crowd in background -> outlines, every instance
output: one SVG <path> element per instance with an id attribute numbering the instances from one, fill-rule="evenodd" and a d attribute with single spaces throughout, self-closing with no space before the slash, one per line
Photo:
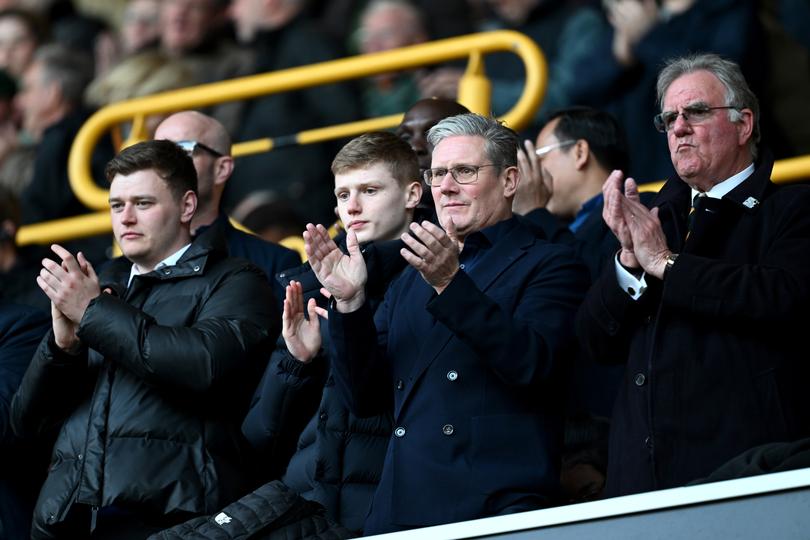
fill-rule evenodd
<path id="1" fill-rule="evenodd" d="M 629 135 L 632 172 L 643 182 L 663 179 L 672 172 L 665 147 L 648 118 L 654 113 L 654 79 L 663 60 L 689 52 L 712 51 L 739 63 L 764 104 L 763 132 L 777 159 L 810 152 L 807 111 L 802 100 L 810 88 L 810 53 L 797 21 L 808 20 L 810 8 L 804 1 L 654 0 L 612 0 L 601 3 L 585 0 L 458 0 L 437 3 L 390 0 L 324 2 L 301 0 L 139 0 L 108 2 L 54 0 L 3 2 L 0 26 L 0 182 L 20 198 L 23 224 L 83 213 L 83 208 L 66 187 L 65 163 L 73 136 L 90 111 L 109 103 L 166 90 L 394 48 L 487 29 L 510 28 L 526 33 L 540 46 L 549 62 L 549 84 L 543 105 L 526 133 L 533 137 L 547 112 L 572 104 L 593 106 L 614 114 Z M 455 98 L 463 66 L 441 64 L 401 73 L 382 74 L 365 81 L 319 87 L 244 102 L 220 104 L 207 111 L 224 124 L 235 141 L 292 135 L 302 130 L 403 111 L 421 97 Z M 328 221 L 332 216 L 330 177 L 324 173 L 340 142 L 282 148 L 273 152 L 239 159 L 224 202 L 239 218 L 260 221 L 261 209 L 271 208 L 280 219 L 263 227 L 289 232 L 307 221 Z M 514 104 L 522 89 L 522 65 L 515 55 L 497 54 L 486 58 L 486 72 L 493 82 L 493 113 L 502 114 Z M 103 185 L 99 167 L 113 154 L 109 141 L 102 141 L 93 158 L 96 179 Z M 152 130 L 160 119 L 151 117 L 146 124 Z"/>

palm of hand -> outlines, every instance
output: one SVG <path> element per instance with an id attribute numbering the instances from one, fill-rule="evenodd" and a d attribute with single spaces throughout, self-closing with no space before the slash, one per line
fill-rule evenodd
<path id="1" fill-rule="evenodd" d="M 367 269 L 362 256 L 351 257 L 342 253 L 336 248 L 321 262 L 322 272 L 317 272 L 322 285 L 337 299 L 349 299 L 356 295 L 364 286 L 367 279 Z"/>

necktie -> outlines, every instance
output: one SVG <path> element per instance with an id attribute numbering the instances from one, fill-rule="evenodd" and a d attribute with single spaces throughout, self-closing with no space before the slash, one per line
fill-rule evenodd
<path id="1" fill-rule="evenodd" d="M 688 239 L 692 231 L 694 226 L 695 216 L 696 211 L 702 206 L 702 200 L 706 197 L 706 193 L 698 193 L 693 199 L 692 205 L 688 216 L 687 225 L 687 232 L 686 239 Z"/>

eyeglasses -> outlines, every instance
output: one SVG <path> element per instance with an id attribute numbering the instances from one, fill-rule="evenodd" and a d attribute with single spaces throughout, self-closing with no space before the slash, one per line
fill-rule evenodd
<path id="1" fill-rule="evenodd" d="M 195 150 L 199 149 L 203 150 L 216 157 L 223 157 L 223 154 L 204 144 L 200 142 L 193 140 L 176 141 L 176 143 L 179 146 L 191 156 L 194 154 Z"/>
<path id="2" fill-rule="evenodd" d="M 693 125 L 706 121 L 714 110 L 729 109 L 740 110 L 739 106 L 721 106 L 711 107 L 705 104 L 699 104 L 690 105 L 682 108 L 681 112 L 673 111 L 666 111 L 654 116 L 653 120 L 656 128 L 659 132 L 665 133 L 671 130 L 678 117 L 682 116 L 685 121 Z"/>
<path id="3" fill-rule="evenodd" d="M 547 145 L 536 149 L 535 152 L 536 155 L 541 158 L 545 156 L 555 149 L 560 148 L 571 145 L 576 143 L 576 140 L 567 140 Z"/>
<path id="4" fill-rule="evenodd" d="M 474 183 L 478 178 L 478 172 L 480 168 L 489 167 L 498 167 L 494 164 L 474 165 L 461 164 L 450 168 L 434 168 L 425 170 L 423 174 L 424 181 L 427 185 L 432 187 L 439 186 L 446 175 L 450 173 L 455 182 L 459 184 L 467 184 Z"/>

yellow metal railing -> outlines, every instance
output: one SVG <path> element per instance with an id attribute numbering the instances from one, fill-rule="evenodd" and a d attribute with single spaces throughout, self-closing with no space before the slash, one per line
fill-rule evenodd
<path id="1" fill-rule="evenodd" d="M 468 65 L 459 87 L 459 101 L 472 111 L 484 114 L 489 113 L 491 89 L 483 68 L 483 55 L 494 52 L 513 52 L 521 58 L 526 72 L 526 79 L 523 93 L 513 108 L 501 117 L 506 124 L 518 130 L 529 124 L 542 100 L 546 87 L 547 65 L 541 51 L 529 37 L 513 31 L 495 31 L 447 39 L 374 54 L 353 57 L 275 72 L 218 82 L 126 101 L 104 107 L 88 119 L 77 135 L 70 154 L 68 169 L 71 185 L 78 199 L 91 210 L 107 210 L 108 191 L 97 186 L 93 180 L 90 167 L 92 151 L 101 137 L 117 128 L 123 123 L 132 123 L 131 134 L 124 146 L 146 139 L 145 120 L 150 115 L 204 107 L 223 102 L 242 100 L 314 86 L 368 77 L 376 74 L 407 70 L 468 57 Z M 236 157 L 272 150 L 281 141 L 294 140 L 295 144 L 310 144 L 358 135 L 369 131 L 392 128 L 401 121 L 402 113 L 389 116 L 304 131 L 290 137 L 270 138 L 241 142 L 233 145 L 232 154 Z M 45 243 L 110 232 L 110 221 L 105 211 L 104 217 L 99 213 L 73 217 L 22 227 L 17 236 L 18 244 Z"/>

